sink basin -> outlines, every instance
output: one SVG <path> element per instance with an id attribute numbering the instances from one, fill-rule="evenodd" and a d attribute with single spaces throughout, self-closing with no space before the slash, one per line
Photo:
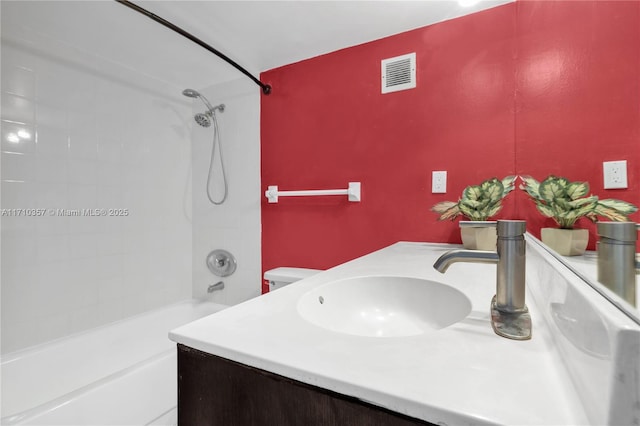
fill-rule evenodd
<path id="1" fill-rule="evenodd" d="M 471 312 L 471 302 L 463 293 L 453 287 L 433 281 L 409 277 L 387 276 L 371 276 L 344 279 L 327 283 L 304 294 L 297 303 L 297 311 L 305 320 L 317 326 L 336 332 L 352 335 L 378 337 L 397 337 L 417 335 L 430 331 L 441 329 L 460 321 Z"/>

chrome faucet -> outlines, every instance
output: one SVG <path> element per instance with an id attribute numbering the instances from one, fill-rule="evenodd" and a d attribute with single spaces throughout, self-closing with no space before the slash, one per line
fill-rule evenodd
<path id="1" fill-rule="evenodd" d="M 636 276 L 640 271 L 640 262 L 636 257 L 636 242 L 640 226 L 632 222 L 596 222 L 599 240 L 597 244 L 597 279 L 601 283 L 628 302 L 633 306 L 637 306 L 636 281 Z"/>
<path id="2" fill-rule="evenodd" d="M 525 247 L 524 234 L 526 230 L 526 222 L 518 220 L 498 220 L 497 225 L 497 251 L 452 250 L 445 253 L 437 259 L 433 267 L 443 274 L 451 264 L 459 262 L 482 263 L 497 264 L 496 291 L 491 303 L 491 321 L 494 332 L 501 336 L 517 340 L 527 340 L 531 338 L 531 319 L 525 303 Z"/>

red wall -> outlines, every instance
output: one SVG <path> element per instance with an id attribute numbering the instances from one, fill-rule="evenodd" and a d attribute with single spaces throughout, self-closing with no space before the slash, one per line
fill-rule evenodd
<path id="1" fill-rule="evenodd" d="M 516 85 L 516 172 L 542 178 L 549 174 L 564 175 L 572 180 L 589 181 L 592 192 L 602 198 L 619 198 L 640 205 L 640 1 L 589 2 L 526 2 L 517 4 L 518 58 Z M 627 160 L 629 189 L 603 190 L 602 161 Z M 543 218 L 524 197 L 518 199 L 518 210 L 536 235 L 540 227 L 555 226 L 554 220 Z M 590 229 L 590 249 L 594 249 L 597 238 L 595 227 L 589 220 L 581 219 L 577 226 Z M 640 212 L 630 218 L 640 223 Z"/>
<path id="2" fill-rule="evenodd" d="M 274 86 L 273 94 L 261 98 L 262 190 L 277 184 L 282 190 L 345 188 L 349 181 L 362 181 L 362 203 L 349 203 L 346 197 L 281 198 L 276 205 L 262 201 L 262 249 L 263 271 L 278 266 L 328 268 L 400 240 L 447 242 L 460 242 L 457 223 L 437 222 L 429 207 L 442 200 L 457 200 L 463 188 L 493 176 L 502 177 L 509 174 L 530 174 L 539 179 L 554 172 L 574 180 L 589 180 L 594 194 L 608 198 L 621 198 L 640 205 L 640 2 L 526 2 L 515 3 L 331 53 L 262 73 L 261 79 Z M 380 94 L 380 60 L 411 52 L 417 55 L 417 89 Z M 538 236 L 540 227 L 553 224 L 537 215 L 532 203 L 517 192 L 508 198 L 499 218 L 522 218 L 528 220 L 528 229 Z M 602 161 L 627 159 L 629 190 L 602 190 Z M 430 194 L 432 170 L 448 170 L 448 194 Z"/>

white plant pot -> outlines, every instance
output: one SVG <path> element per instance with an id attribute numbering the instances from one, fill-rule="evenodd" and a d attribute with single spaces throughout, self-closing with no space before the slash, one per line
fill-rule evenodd
<path id="1" fill-rule="evenodd" d="M 542 242 L 562 256 L 576 256 L 584 254 L 585 251 L 588 244 L 589 234 L 587 229 L 570 229 L 548 228 L 541 228 L 541 236 Z"/>
<path id="2" fill-rule="evenodd" d="M 497 237 L 496 222 L 489 221 L 483 222 L 478 222 L 460 221 L 460 228 L 462 242 L 465 249 L 474 250 L 480 250 L 495 251 L 497 244 Z"/>

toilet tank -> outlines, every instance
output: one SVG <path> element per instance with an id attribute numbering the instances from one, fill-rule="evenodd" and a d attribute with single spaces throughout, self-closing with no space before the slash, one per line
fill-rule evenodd
<path id="1" fill-rule="evenodd" d="M 263 278 L 269 282 L 269 291 L 272 291 L 284 286 L 319 273 L 322 270 L 304 268 L 286 267 L 279 267 L 266 271 Z"/>

